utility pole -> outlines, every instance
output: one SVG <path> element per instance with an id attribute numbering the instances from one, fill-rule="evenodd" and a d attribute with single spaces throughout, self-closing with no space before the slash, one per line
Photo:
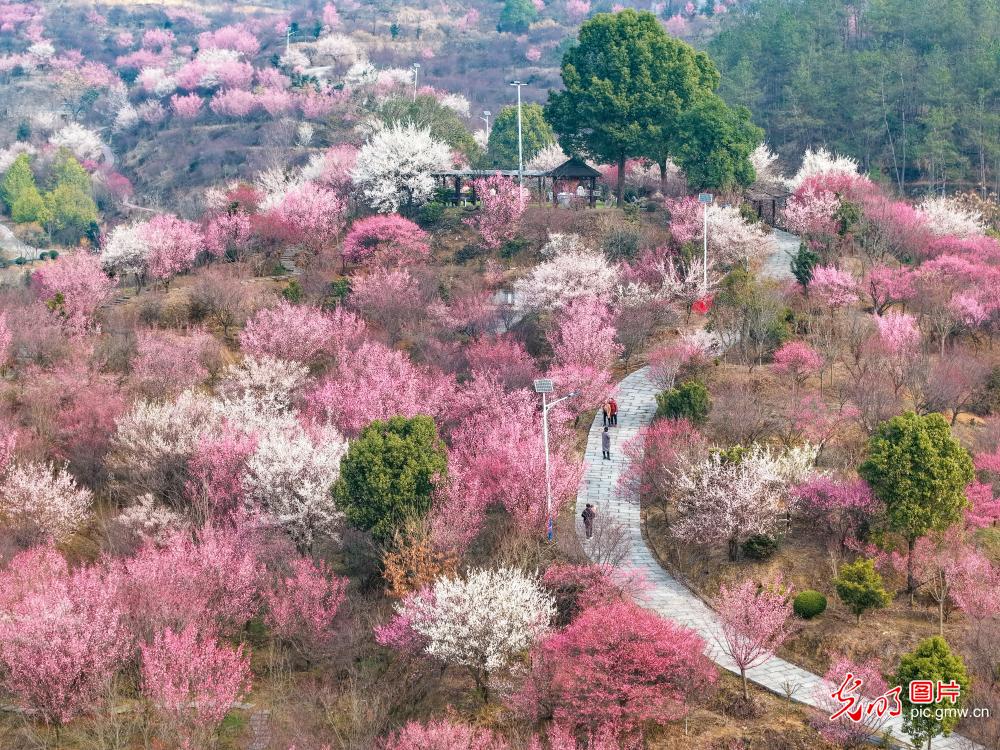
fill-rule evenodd
<path id="1" fill-rule="evenodd" d="M 492 113 L 488 110 L 483 110 L 483 115 L 479 118 L 485 121 L 485 130 L 487 141 L 490 133 L 489 125 L 489 121 Z"/>
<path id="2" fill-rule="evenodd" d="M 549 445 L 548 436 L 548 413 L 550 409 L 560 402 L 578 395 L 578 391 L 573 391 L 565 396 L 550 403 L 547 402 L 547 394 L 554 392 L 554 385 L 552 379 L 539 379 L 533 381 L 535 392 L 542 394 L 542 422 L 545 459 L 546 503 L 546 517 L 547 521 L 546 528 L 547 540 L 552 542 L 554 534 L 551 489 Z"/>
<path id="3" fill-rule="evenodd" d="M 414 76 L 413 101 L 415 101 L 417 95 L 418 79 L 418 75 L 420 67 L 420 63 L 413 63 L 412 68 Z"/>
<path id="4" fill-rule="evenodd" d="M 703 290 L 702 288 L 703 295 L 707 295 L 707 271 L 708 263 L 707 258 L 708 236 L 708 227 L 707 212 L 708 206 L 714 201 L 714 196 L 709 193 L 700 193 L 697 200 L 703 205 Z"/>
<path id="5" fill-rule="evenodd" d="M 523 153 L 522 120 L 521 88 L 525 83 L 515 80 L 509 84 L 517 88 L 517 115 L 518 137 L 518 152 L 519 164 L 518 171 L 519 187 L 523 193 Z"/>

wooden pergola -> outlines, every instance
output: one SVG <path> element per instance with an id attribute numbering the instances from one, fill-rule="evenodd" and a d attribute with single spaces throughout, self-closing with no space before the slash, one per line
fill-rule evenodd
<path id="1" fill-rule="evenodd" d="M 550 180 L 553 204 L 558 206 L 558 194 L 556 187 L 558 181 L 575 181 L 579 184 L 585 181 L 589 182 L 589 205 L 593 208 L 596 204 L 596 181 L 602 174 L 575 157 L 548 171 L 526 170 L 522 173 L 525 181 L 536 180 L 538 196 L 544 201 L 546 183 Z M 517 179 L 519 175 L 518 170 L 497 170 L 445 170 L 432 173 L 433 177 L 438 181 L 442 188 L 447 188 L 450 182 L 453 188 L 448 202 L 458 205 L 464 198 L 474 204 L 478 202 L 474 182 L 478 179 L 483 179 L 496 175 Z M 467 199 L 463 197 L 463 186 L 465 182 L 471 182 L 471 192 Z"/>
<path id="2" fill-rule="evenodd" d="M 758 217 L 771 226 L 781 229 L 785 228 L 782 223 L 782 211 L 792 193 L 779 189 L 767 189 L 757 187 L 748 189 L 745 195 L 745 200 L 753 206 L 757 213 Z"/>

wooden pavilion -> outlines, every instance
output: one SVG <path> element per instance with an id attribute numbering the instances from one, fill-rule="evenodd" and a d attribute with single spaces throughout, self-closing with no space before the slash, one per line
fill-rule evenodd
<path id="1" fill-rule="evenodd" d="M 758 217 L 771 226 L 784 229 L 782 217 L 783 210 L 791 193 L 777 187 L 755 187 L 746 190 L 745 199 L 756 210 Z"/>
<path id="2" fill-rule="evenodd" d="M 538 197 L 543 200 L 547 192 L 546 187 L 551 188 L 552 203 L 557 206 L 559 194 L 557 187 L 559 182 L 574 182 L 576 186 L 587 185 L 586 193 L 589 197 L 589 205 L 592 209 L 596 204 L 596 181 L 602 174 L 575 156 L 549 171 L 526 170 L 522 173 L 525 181 L 536 180 Z M 474 203 L 478 202 L 474 184 L 470 185 L 471 191 L 467 198 L 463 196 L 463 183 L 486 178 L 497 174 L 515 179 L 519 174 L 517 170 L 447 170 L 431 173 L 443 189 L 449 188 L 448 182 L 452 182 L 453 190 L 446 200 L 457 205 L 464 199 Z"/>

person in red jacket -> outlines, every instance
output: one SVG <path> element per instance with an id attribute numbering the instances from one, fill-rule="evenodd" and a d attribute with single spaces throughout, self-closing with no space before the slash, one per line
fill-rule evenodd
<path id="1" fill-rule="evenodd" d="M 610 420 L 611 426 L 617 426 L 618 422 L 617 418 L 618 412 L 618 407 L 616 402 L 614 398 L 609 399 L 610 415 Z"/>

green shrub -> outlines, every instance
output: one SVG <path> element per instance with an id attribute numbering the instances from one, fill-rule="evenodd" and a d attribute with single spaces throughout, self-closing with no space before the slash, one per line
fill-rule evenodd
<path id="1" fill-rule="evenodd" d="M 766 560 L 773 556 L 779 546 L 777 542 L 772 536 L 761 534 L 753 534 L 744 543 L 742 547 L 744 555 L 749 559 L 758 560 Z"/>
<path id="2" fill-rule="evenodd" d="M 429 226 L 435 224 L 440 221 L 444 213 L 445 205 L 437 201 L 427 203 L 421 206 L 418 212 L 418 223 L 422 226 Z"/>
<path id="3" fill-rule="evenodd" d="M 860 558 L 854 562 L 845 564 L 840 568 L 839 576 L 833 580 L 839 598 L 844 604 L 857 618 L 859 625 L 861 616 L 867 610 L 887 607 L 892 598 L 884 587 L 883 581 L 879 573 L 875 570 L 873 560 Z"/>
<path id="4" fill-rule="evenodd" d="M 689 380 L 670 390 L 656 395 L 657 407 L 656 418 L 680 419 L 685 418 L 695 424 L 701 424 L 705 422 L 711 407 L 711 403 L 707 389 L 699 380 Z"/>
<path id="5" fill-rule="evenodd" d="M 455 253 L 455 259 L 457 263 L 464 264 L 482 255 L 483 251 L 482 247 L 474 243 L 470 243 L 465 245 Z"/>
<path id="6" fill-rule="evenodd" d="M 527 239 L 523 237 L 517 237 L 506 242 L 500 249 L 500 256 L 505 259 L 511 259 L 521 251 L 527 247 L 529 243 Z"/>
<path id="7" fill-rule="evenodd" d="M 296 279 L 292 279 L 282 291 L 282 295 L 285 300 L 293 304 L 297 304 L 302 301 L 303 295 L 303 290 L 300 283 Z"/>
<path id="8" fill-rule="evenodd" d="M 16 265 L 20 266 L 25 265 L 27 261 L 24 257 L 18 256 L 20 257 L 15 258 L 13 262 Z"/>
<path id="9" fill-rule="evenodd" d="M 827 598 L 822 594 L 814 590 L 806 590 L 799 593 L 793 600 L 793 610 L 796 615 L 803 619 L 811 619 L 823 613 L 827 606 Z"/>
<path id="10" fill-rule="evenodd" d="M 53 249 L 49 251 L 49 257 L 54 260 L 58 258 L 59 257 L 59 253 L 57 250 Z"/>
<path id="11" fill-rule="evenodd" d="M 49 253 L 46 251 L 42 251 L 44 252 L 39 253 L 38 258 L 40 260 L 45 260 L 49 258 Z"/>

